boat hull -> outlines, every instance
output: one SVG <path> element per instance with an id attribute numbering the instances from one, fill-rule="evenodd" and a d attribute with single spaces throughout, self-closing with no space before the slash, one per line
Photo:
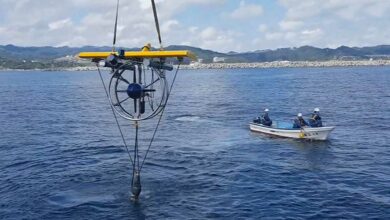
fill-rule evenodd
<path id="1" fill-rule="evenodd" d="M 306 127 L 302 129 L 285 129 L 273 127 L 270 127 L 259 124 L 254 123 L 250 123 L 249 126 L 251 131 L 272 135 L 289 138 L 301 139 L 320 140 L 327 140 L 328 137 L 331 132 L 334 128 L 335 127 Z"/>

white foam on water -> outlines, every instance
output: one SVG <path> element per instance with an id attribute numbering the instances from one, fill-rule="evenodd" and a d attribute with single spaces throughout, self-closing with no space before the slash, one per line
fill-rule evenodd
<path id="1" fill-rule="evenodd" d="M 181 116 L 183 117 L 179 117 L 174 120 L 179 121 L 183 121 L 192 122 L 199 121 L 201 120 L 199 116 Z"/>

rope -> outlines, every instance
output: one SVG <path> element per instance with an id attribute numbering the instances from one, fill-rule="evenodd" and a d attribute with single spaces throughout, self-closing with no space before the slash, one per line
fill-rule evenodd
<path id="1" fill-rule="evenodd" d="M 123 142 L 125 147 L 130 160 L 133 166 L 135 164 L 131 156 L 126 142 L 121 128 L 114 110 L 112 105 L 111 104 L 109 99 L 109 95 L 103 79 L 100 69 L 97 63 L 97 67 L 100 78 L 104 89 L 112 111 L 114 117 L 118 128 Z"/>
<path id="2" fill-rule="evenodd" d="M 140 166 L 139 171 L 140 173 L 142 169 L 153 142 L 159 126 L 163 115 L 166 108 L 166 105 L 169 99 L 169 97 L 176 79 L 177 75 L 178 72 L 180 67 L 180 62 L 177 68 L 168 93 L 166 101 L 164 105 L 164 107 L 160 115 L 156 126 L 151 139 L 148 147 L 143 160 L 141 164 L 141 168 Z"/>

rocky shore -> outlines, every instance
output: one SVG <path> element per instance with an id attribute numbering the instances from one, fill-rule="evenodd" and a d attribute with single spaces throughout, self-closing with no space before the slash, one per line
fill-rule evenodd
<path id="1" fill-rule="evenodd" d="M 208 63 L 210 64 L 195 63 L 188 65 L 181 66 L 186 69 L 226 69 L 247 68 L 283 68 L 306 67 L 346 67 L 351 66 L 349 67 L 356 66 L 379 66 L 390 65 L 390 60 L 363 60 L 351 61 L 333 60 L 328 61 L 277 61 L 269 62 L 247 63 Z"/>

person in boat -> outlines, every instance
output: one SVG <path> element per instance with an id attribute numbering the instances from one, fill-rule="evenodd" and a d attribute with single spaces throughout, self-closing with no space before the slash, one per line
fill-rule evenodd
<path id="1" fill-rule="evenodd" d="M 309 118 L 309 123 L 311 127 L 322 127 L 322 120 L 319 114 L 319 108 L 315 108 L 313 113 L 312 114 L 310 120 Z"/>
<path id="2" fill-rule="evenodd" d="M 269 110 L 269 109 L 266 108 L 264 111 L 264 113 L 261 118 L 261 124 L 268 126 L 271 126 L 272 125 L 272 121 L 269 116 L 268 114 Z"/>
<path id="3" fill-rule="evenodd" d="M 270 109 L 266 109 L 265 108 L 264 113 L 261 117 L 259 117 L 253 121 L 255 122 L 253 123 L 257 123 L 262 124 L 267 126 L 271 126 L 272 125 L 272 121 L 269 116 L 268 114 L 269 110 Z"/>
<path id="4" fill-rule="evenodd" d="M 301 128 L 305 126 L 308 126 L 308 123 L 303 119 L 302 114 L 303 113 L 298 113 L 296 120 L 295 118 L 294 121 L 293 128 Z"/>

